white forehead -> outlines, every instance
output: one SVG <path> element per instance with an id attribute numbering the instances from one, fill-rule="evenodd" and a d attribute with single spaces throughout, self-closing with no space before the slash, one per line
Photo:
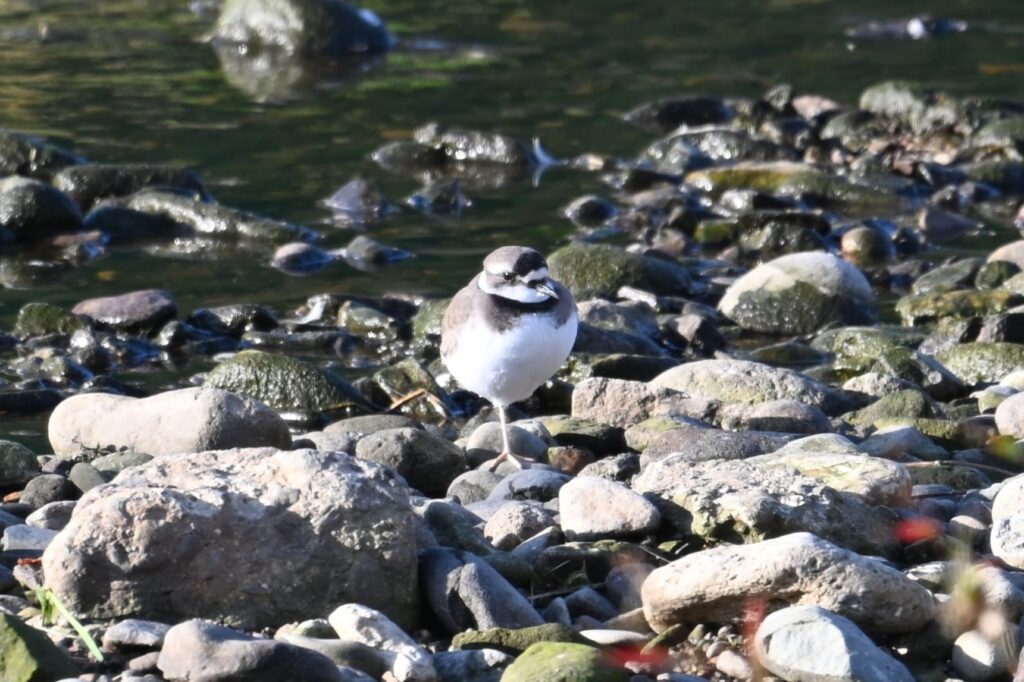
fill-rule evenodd
<path id="1" fill-rule="evenodd" d="M 532 271 L 526 274 L 522 279 L 527 282 L 534 281 L 538 279 L 544 279 L 548 277 L 549 273 L 547 267 L 543 267 Z"/>

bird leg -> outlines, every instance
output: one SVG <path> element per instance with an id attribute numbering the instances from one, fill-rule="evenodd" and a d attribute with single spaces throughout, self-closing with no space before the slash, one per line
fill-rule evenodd
<path id="1" fill-rule="evenodd" d="M 517 456 L 512 452 L 509 440 L 509 427 L 507 421 L 505 406 L 501 405 L 495 405 L 498 411 L 502 432 L 503 447 L 502 451 L 488 469 L 493 472 L 499 467 L 502 462 L 509 461 L 517 468 L 521 469 L 528 468 L 534 461 L 527 458 Z"/>

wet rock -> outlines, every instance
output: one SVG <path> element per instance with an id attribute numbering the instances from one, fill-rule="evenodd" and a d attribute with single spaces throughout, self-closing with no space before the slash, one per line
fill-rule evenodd
<path id="1" fill-rule="evenodd" d="M 960 238 L 977 231 L 979 227 L 978 223 L 963 216 L 934 207 L 927 207 L 918 214 L 918 230 L 930 242 L 942 242 Z"/>
<path id="2" fill-rule="evenodd" d="M 273 312 L 262 305 L 241 303 L 207 308 L 201 308 L 194 310 L 185 321 L 190 325 L 219 334 L 224 333 L 236 338 L 241 337 L 246 331 L 270 331 L 278 327 L 278 323 Z"/>
<path id="3" fill-rule="evenodd" d="M 840 241 L 840 249 L 842 257 L 853 264 L 860 267 L 872 266 L 887 263 L 895 257 L 895 249 L 891 239 L 881 230 L 866 226 L 860 226 L 844 233 Z"/>
<path id="4" fill-rule="evenodd" d="M 328 620 L 342 641 L 359 643 L 380 652 L 392 676 L 399 681 L 426 682 L 437 679 L 430 653 L 381 612 L 358 604 L 352 603 L 340 606 L 331 613 Z"/>
<path id="5" fill-rule="evenodd" d="M 625 120 L 642 127 L 660 132 L 669 132 L 681 126 L 694 127 L 727 122 L 734 116 L 733 110 L 720 98 L 701 96 L 690 96 L 661 100 L 638 105 L 624 115 Z"/>
<path id="6" fill-rule="evenodd" d="M 819 202 L 841 205 L 869 205 L 879 207 L 892 206 L 896 200 L 891 194 L 833 175 L 811 165 L 792 161 L 742 161 L 728 166 L 719 166 L 692 171 L 686 175 L 686 181 L 705 191 L 718 195 L 730 189 L 751 189 L 775 195 L 812 197 Z"/>
<path id="7" fill-rule="evenodd" d="M 424 213 L 456 217 L 460 216 L 472 203 L 468 197 L 463 193 L 458 179 L 444 179 L 431 182 L 406 199 L 406 203 L 411 207 Z"/>
<path id="8" fill-rule="evenodd" d="M 379 189 L 372 182 L 357 176 L 345 184 L 324 200 L 324 204 L 333 212 L 333 220 L 338 223 L 359 227 L 379 220 L 393 210 L 387 203 Z"/>
<path id="9" fill-rule="evenodd" d="M 198 175 L 192 170 L 179 166 L 152 164 L 87 164 L 65 168 L 53 177 L 53 185 L 73 198 L 82 209 L 88 209 L 100 198 L 127 196 L 149 186 L 173 187 L 205 195 L 206 191 Z"/>
<path id="10" fill-rule="evenodd" d="M 220 239 L 231 240 L 247 239 L 280 243 L 295 241 L 312 241 L 317 234 L 308 228 L 294 224 L 281 222 L 247 212 L 213 203 L 206 203 L 191 195 L 185 195 L 154 189 L 146 189 L 126 198 L 123 203 L 127 208 L 149 214 L 169 218 L 178 225 L 199 235 Z"/>
<path id="11" fill-rule="evenodd" d="M 20 309 L 12 332 L 20 338 L 25 338 L 55 334 L 65 334 L 69 335 L 88 326 L 88 321 L 79 316 L 47 303 L 32 302 L 26 304 Z"/>
<path id="12" fill-rule="evenodd" d="M 627 682 L 632 674 L 624 668 L 614 667 L 608 663 L 605 654 L 599 649 L 588 645 L 559 642 L 541 642 L 532 645 L 518 657 L 506 670 L 502 678 L 503 682 L 531 682 L 537 680 L 544 680 L 550 682 L 571 682 L 584 679 L 589 682 Z"/>
<path id="13" fill-rule="evenodd" d="M 195 387 L 166 392 L 142 399 L 98 393 L 80 394 L 63 401 L 51 416 L 48 427 L 48 438 L 56 454 L 76 455 L 82 448 L 116 446 L 156 455 L 186 453 L 209 449 L 256 446 L 288 447 L 292 441 L 287 426 L 273 411 L 256 401 L 221 390 Z"/>
<path id="14" fill-rule="evenodd" d="M 115 481 L 84 495 L 69 524 L 48 548 L 42 560 L 47 583 L 73 612 L 86 617 L 105 618 L 131 616 L 173 622 L 187 616 L 218 617 L 239 628 L 271 627 L 321 614 L 324 604 L 357 601 L 379 609 L 400 623 L 411 623 L 417 600 L 414 520 L 407 498 L 407 489 L 385 470 L 341 454 L 308 450 L 282 451 L 267 448 L 223 450 L 161 458 L 122 473 Z"/>
<path id="15" fill-rule="evenodd" d="M 39 465 L 35 453 L 19 443 L 7 440 L 0 440 L 0 489 L 11 488 L 22 485 L 27 482 L 34 476 L 39 473 Z"/>
<path id="16" fill-rule="evenodd" d="M 978 291 L 956 291 L 921 294 L 903 297 L 897 302 L 896 311 L 901 317 L 905 325 L 912 326 L 942 318 L 975 318 L 1002 313 L 1021 303 L 1024 299 L 1020 295 L 1004 290 L 995 289 Z"/>
<path id="17" fill-rule="evenodd" d="M 35 680 L 57 680 L 67 678 L 76 678 L 79 673 L 78 667 L 64 650 L 52 642 L 45 632 L 32 628 L 19 618 L 0 609 L 0 649 L 3 653 L 5 676 L 13 682 L 31 682 Z"/>
<path id="18" fill-rule="evenodd" d="M 281 246 L 276 249 L 270 262 L 270 266 L 288 275 L 304 275 L 313 273 L 325 267 L 336 260 L 336 256 L 328 251 L 304 242 L 292 242 Z"/>
<path id="19" fill-rule="evenodd" d="M 352 266 L 362 270 L 371 270 L 377 267 L 399 262 L 414 257 L 412 253 L 383 243 L 365 235 L 359 235 L 347 244 L 341 252 L 343 258 Z"/>
<path id="20" fill-rule="evenodd" d="M 51 235 L 76 231 L 81 227 L 82 217 L 77 205 L 64 193 L 41 181 L 15 176 L 0 180 L 0 241 L 33 241 Z"/>
<path id="21" fill-rule="evenodd" d="M 214 41 L 247 45 L 254 49 L 273 48 L 287 52 L 334 57 L 387 50 L 394 45 L 395 40 L 383 23 L 371 10 L 357 8 L 339 0 L 230 0 L 223 5 L 212 34 Z"/>
<path id="22" fill-rule="evenodd" d="M 563 209 L 563 214 L 576 225 L 582 227 L 598 227 L 619 214 L 620 210 L 617 205 L 607 199 L 594 195 L 585 195 L 574 200 Z"/>
<path id="23" fill-rule="evenodd" d="M 904 665 L 878 647 L 849 619 L 818 606 L 808 605 L 789 607 L 772 613 L 759 625 L 755 638 L 756 653 L 761 664 L 771 672 L 784 679 L 800 680 L 821 679 L 852 682 L 911 682 L 915 679 Z"/>
<path id="24" fill-rule="evenodd" d="M 719 305 L 721 312 L 745 329 L 769 333 L 798 334 L 815 331 L 830 323 L 861 324 L 874 322 L 877 318 L 875 298 L 867 281 L 856 268 L 831 255 L 817 252 L 809 252 L 784 256 L 759 266 L 733 284 L 726 292 Z"/>
<path id="25" fill-rule="evenodd" d="M 328 410 L 358 409 L 365 410 L 368 406 L 364 398 L 350 383 L 339 375 L 294 358 L 255 350 L 246 350 L 221 363 L 208 373 L 204 381 L 204 386 L 230 391 L 255 399 L 275 409 L 284 411 L 295 410 L 313 413 Z"/>
<path id="26" fill-rule="evenodd" d="M 430 549 L 421 557 L 420 578 L 425 600 L 434 614 L 449 632 L 458 633 L 468 628 L 485 629 L 497 627 L 518 628 L 539 625 L 544 621 L 529 602 L 486 562 L 472 554 L 449 549 Z"/>
<path id="27" fill-rule="evenodd" d="M 662 519 L 656 507 L 642 496 L 618 483 L 594 476 L 576 477 L 560 488 L 558 496 L 562 530 L 568 539 L 597 539 L 649 533 L 656 531 Z"/>
<path id="28" fill-rule="evenodd" d="M 658 496 L 672 505 L 661 510 L 666 519 L 689 535 L 735 542 L 753 543 L 799 531 L 807 531 L 845 547 L 871 554 L 888 554 L 893 550 L 892 525 L 896 519 L 889 511 L 871 507 L 855 495 L 839 492 L 792 469 L 740 460 L 716 460 L 693 463 L 684 456 L 673 455 L 646 466 L 633 483 L 633 489 L 638 493 Z"/>
<path id="29" fill-rule="evenodd" d="M 575 385 L 572 396 L 572 417 L 625 428 L 641 422 L 650 416 L 658 401 L 658 394 L 642 382 L 598 377 L 583 380 Z"/>
<path id="30" fill-rule="evenodd" d="M 85 159 L 69 151 L 49 143 L 44 138 L 12 131 L 2 131 L 0 135 L 0 175 L 21 175 L 43 179 L 48 179 L 57 171 L 70 165 L 85 163 Z"/>
<path id="31" fill-rule="evenodd" d="M 685 294 L 691 287 L 690 277 L 685 269 L 671 262 L 652 257 L 633 254 L 614 246 L 575 242 L 552 253 L 547 259 L 553 277 L 561 282 L 572 291 L 577 301 L 598 297 L 611 297 L 623 286 L 631 286 L 658 294 Z"/>
<path id="32" fill-rule="evenodd" d="M 410 428 L 398 428 L 378 431 L 363 438 L 356 444 L 356 456 L 360 459 L 371 461 L 391 468 L 404 477 L 411 486 L 432 497 L 442 497 L 454 479 L 465 470 L 466 460 L 463 451 L 448 441 L 420 429 Z"/>
<path id="33" fill-rule="evenodd" d="M 1024 345 L 1012 343 L 1000 342 L 978 343 L 980 342 L 959 344 L 935 354 L 936 359 L 958 378 L 966 384 L 970 385 L 981 382 L 996 382 L 1004 376 L 1024 366 Z"/>
<path id="34" fill-rule="evenodd" d="M 952 126 L 959 120 L 960 114 L 957 102 L 943 93 L 929 89 L 917 84 L 903 81 L 886 81 L 869 87 L 862 92 L 860 99 L 860 109 L 892 119 L 910 127 L 914 132 L 921 133 Z"/>
<path id="35" fill-rule="evenodd" d="M 970 283 L 976 275 L 982 264 L 980 259 L 967 258 L 941 265 L 925 273 L 917 278 L 912 285 L 913 294 L 926 294 L 947 292 L 970 287 Z"/>
<path id="36" fill-rule="evenodd" d="M 488 496 L 488 500 L 535 500 L 541 502 L 545 502 L 556 497 L 560 488 L 570 480 L 570 476 L 558 471 L 539 468 L 530 468 L 507 477 L 497 484 Z"/>
<path id="37" fill-rule="evenodd" d="M 994 159 L 974 162 L 964 165 L 962 169 L 969 179 L 992 186 L 1001 192 L 1009 194 L 1024 194 L 1024 163 L 1019 161 Z"/>
<path id="38" fill-rule="evenodd" d="M 89 317 L 100 326 L 114 330 L 148 334 L 154 332 L 177 315 L 177 307 L 171 294 L 163 290 L 150 289 L 137 291 L 115 296 L 89 299 L 80 302 L 72 308 L 72 313 Z"/>
<path id="39" fill-rule="evenodd" d="M 174 626 L 168 633 L 157 664 L 163 676 L 170 681 L 233 679 L 257 680 L 300 679 L 316 682 L 344 682 L 344 678 L 331 660 L 317 652 L 271 639 L 259 639 L 249 634 L 194 618 Z"/>
<path id="40" fill-rule="evenodd" d="M 852 405 L 844 394 L 803 374 L 791 370 L 748 361 L 715 359 L 685 363 L 664 372 L 648 383 L 653 389 L 668 388 L 695 398 L 700 397 L 727 403 L 738 403 L 752 405 L 774 400 L 796 400 L 817 407 L 827 414 L 836 415 Z"/>
<path id="41" fill-rule="evenodd" d="M 531 166 L 541 161 L 533 150 L 513 138 L 494 132 L 448 127 L 432 122 L 418 128 L 413 136 L 417 143 L 445 151 L 445 156 L 452 160 L 474 163 L 488 163 L 512 166 Z"/>
<path id="42" fill-rule="evenodd" d="M 913 632 L 924 626 L 935 614 L 935 601 L 927 590 L 884 563 L 840 548 L 809 533 L 795 533 L 752 545 L 726 545 L 694 553 L 655 570 L 644 583 L 642 590 L 645 616 L 654 630 L 660 632 L 678 623 L 739 621 L 744 615 L 750 594 L 772 594 L 769 610 L 789 604 L 815 604 L 849 619 L 869 632 L 888 633 Z"/>

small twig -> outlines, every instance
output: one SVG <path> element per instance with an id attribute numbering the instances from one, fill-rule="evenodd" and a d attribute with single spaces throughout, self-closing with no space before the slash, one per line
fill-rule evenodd
<path id="1" fill-rule="evenodd" d="M 409 393 L 394 400 L 387 409 L 388 412 L 395 410 L 416 399 L 427 394 L 426 388 L 419 388 Z"/>

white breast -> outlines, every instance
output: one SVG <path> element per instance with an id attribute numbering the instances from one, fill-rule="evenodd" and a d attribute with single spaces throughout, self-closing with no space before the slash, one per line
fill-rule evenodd
<path id="1" fill-rule="evenodd" d="M 505 406 L 528 398 L 562 366 L 571 351 L 577 332 L 577 318 L 575 309 L 564 325 L 557 327 L 552 315 L 540 313 L 523 315 L 514 327 L 501 333 L 471 317 L 461 331 L 456 349 L 452 355 L 443 358 L 445 365 L 461 386 L 488 399 L 493 403 Z"/>

